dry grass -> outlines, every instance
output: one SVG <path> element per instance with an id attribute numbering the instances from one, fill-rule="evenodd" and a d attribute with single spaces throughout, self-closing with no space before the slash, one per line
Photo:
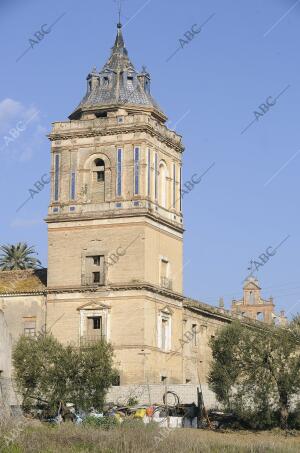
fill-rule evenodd
<path id="1" fill-rule="evenodd" d="M 71 424 L 65 424 L 53 427 L 36 423 L 30 423 L 24 428 L 23 422 L 14 421 L 14 425 L 8 423 L 1 428 L 0 453 L 52 453 L 56 452 L 77 453 L 138 453 L 142 452 L 173 453 L 219 452 L 238 453 L 274 452 L 295 453 L 300 451 L 300 433 L 295 435 L 286 435 L 279 431 L 253 433 L 249 432 L 230 432 L 222 433 L 199 430 L 186 429 L 168 430 L 160 429 L 156 426 L 121 426 L 109 431 L 105 431 L 98 428 L 75 426 Z M 9 446 L 5 446 L 4 435 L 8 436 L 12 441 Z"/>

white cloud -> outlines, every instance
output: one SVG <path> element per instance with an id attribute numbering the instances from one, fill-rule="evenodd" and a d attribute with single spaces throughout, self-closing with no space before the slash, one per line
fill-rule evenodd
<path id="1" fill-rule="evenodd" d="M 1 132 L 5 130 L 10 122 L 10 121 L 14 120 L 17 116 L 22 114 L 23 110 L 23 107 L 21 103 L 9 98 L 6 98 L 0 102 L 0 130 Z"/>
<path id="2" fill-rule="evenodd" d="M 30 160 L 33 156 L 37 147 L 45 140 L 46 128 L 41 123 L 40 112 L 33 106 L 29 106 L 27 107 L 18 101 L 8 98 L 6 98 L 0 102 L 0 153 L 11 159 L 17 160 L 21 162 Z"/>

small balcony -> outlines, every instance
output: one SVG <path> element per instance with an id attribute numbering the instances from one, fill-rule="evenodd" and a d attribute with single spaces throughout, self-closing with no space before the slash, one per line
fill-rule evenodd
<path id="1" fill-rule="evenodd" d="M 161 286 L 166 289 L 172 290 L 172 280 L 169 278 L 165 277 L 161 277 Z"/>
<path id="2" fill-rule="evenodd" d="M 105 341 L 106 339 L 106 335 L 102 334 L 97 334 L 95 335 L 84 335 L 80 337 L 80 346 L 83 347 L 87 347 L 92 346 L 96 343 L 100 341 Z"/>
<path id="3" fill-rule="evenodd" d="M 82 278 L 82 286 L 102 286 L 105 284 L 104 281 L 104 275 L 101 273 L 99 277 L 95 278 L 94 276 L 87 276 Z"/>

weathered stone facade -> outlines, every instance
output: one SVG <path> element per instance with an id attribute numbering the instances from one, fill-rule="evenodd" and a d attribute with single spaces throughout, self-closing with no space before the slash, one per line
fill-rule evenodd
<path id="1" fill-rule="evenodd" d="M 103 337 L 112 343 L 115 353 L 115 364 L 119 371 L 121 384 L 206 384 L 211 358 L 209 342 L 219 329 L 234 318 L 228 311 L 188 299 L 182 295 L 183 220 L 181 205 L 181 172 L 183 148 L 181 136 L 165 127 L 166 117 L 150 94 L 150 77 L 145 69 L 138 75 L 129 59 L 119 25 L 116 41 L 110 59 L 100 72 L 93 70 L 87 77 L 88 86 L 86 96 L 67 121 L 54 123 L 49 137 L 51 141 L 51 197 L 47 219 L 49 254 L 47 282 L 34 272 L 9 273 L 13 288 L 5 282 L 5 273 L 0 274 L 0 296 L 6 319 L 14 341 L 22 334 L 34 335 L 47 329 L 62 343 L 85 344 Z M 234 317 L 243 317 L 239 312 Z"/>
<path id="2" fill-rule="evenodd" d="M 5 406 L 10 404 L 12 395 L 10 390 L 11 380 L 11 363 L 12 345 L 12 341 L 4 315 L 3 311 L 0 308 L 0 416 Z"/>

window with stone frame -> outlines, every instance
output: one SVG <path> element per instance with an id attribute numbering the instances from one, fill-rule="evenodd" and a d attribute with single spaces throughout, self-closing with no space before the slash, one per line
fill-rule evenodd
<path id="1" fill-rule="evenodd" d="M 170 350 L 171 348 L 171 314 L 163 311 L 164 312 L 160 312 L 158 322 L 159 323 L 158 330 L 158 347 L 164 351 L 166 352 Z"/>
<path id="2" fill-rule="evenodd" d="M 86 256 L 84 284 L 89 285 L 105 285 L 105 266 L 104 255 L 100 255 L 92 254 L 94 255 Z"/>
<path id="3" fill-rule="evenodd" d="M 24 327 L 23 334 L 28 337 L 35 337 L 36 335 L 36 320 L 37 319 L 29 317 L 31 318 L 23 318 L 23 323 Z"/>
<path id="4" fill-rule="evenodd" d="M 109 340 L 108 336 L 109 332 L 109 320 L 108 322 L 109 314 L 109 307 L 91 302 L 91 304 L 86 304 L 81 308 L 79 309 L 80 313 L 80 344 L 83 346 L 87 346 L 96 342 L 105 339 Z"/>

